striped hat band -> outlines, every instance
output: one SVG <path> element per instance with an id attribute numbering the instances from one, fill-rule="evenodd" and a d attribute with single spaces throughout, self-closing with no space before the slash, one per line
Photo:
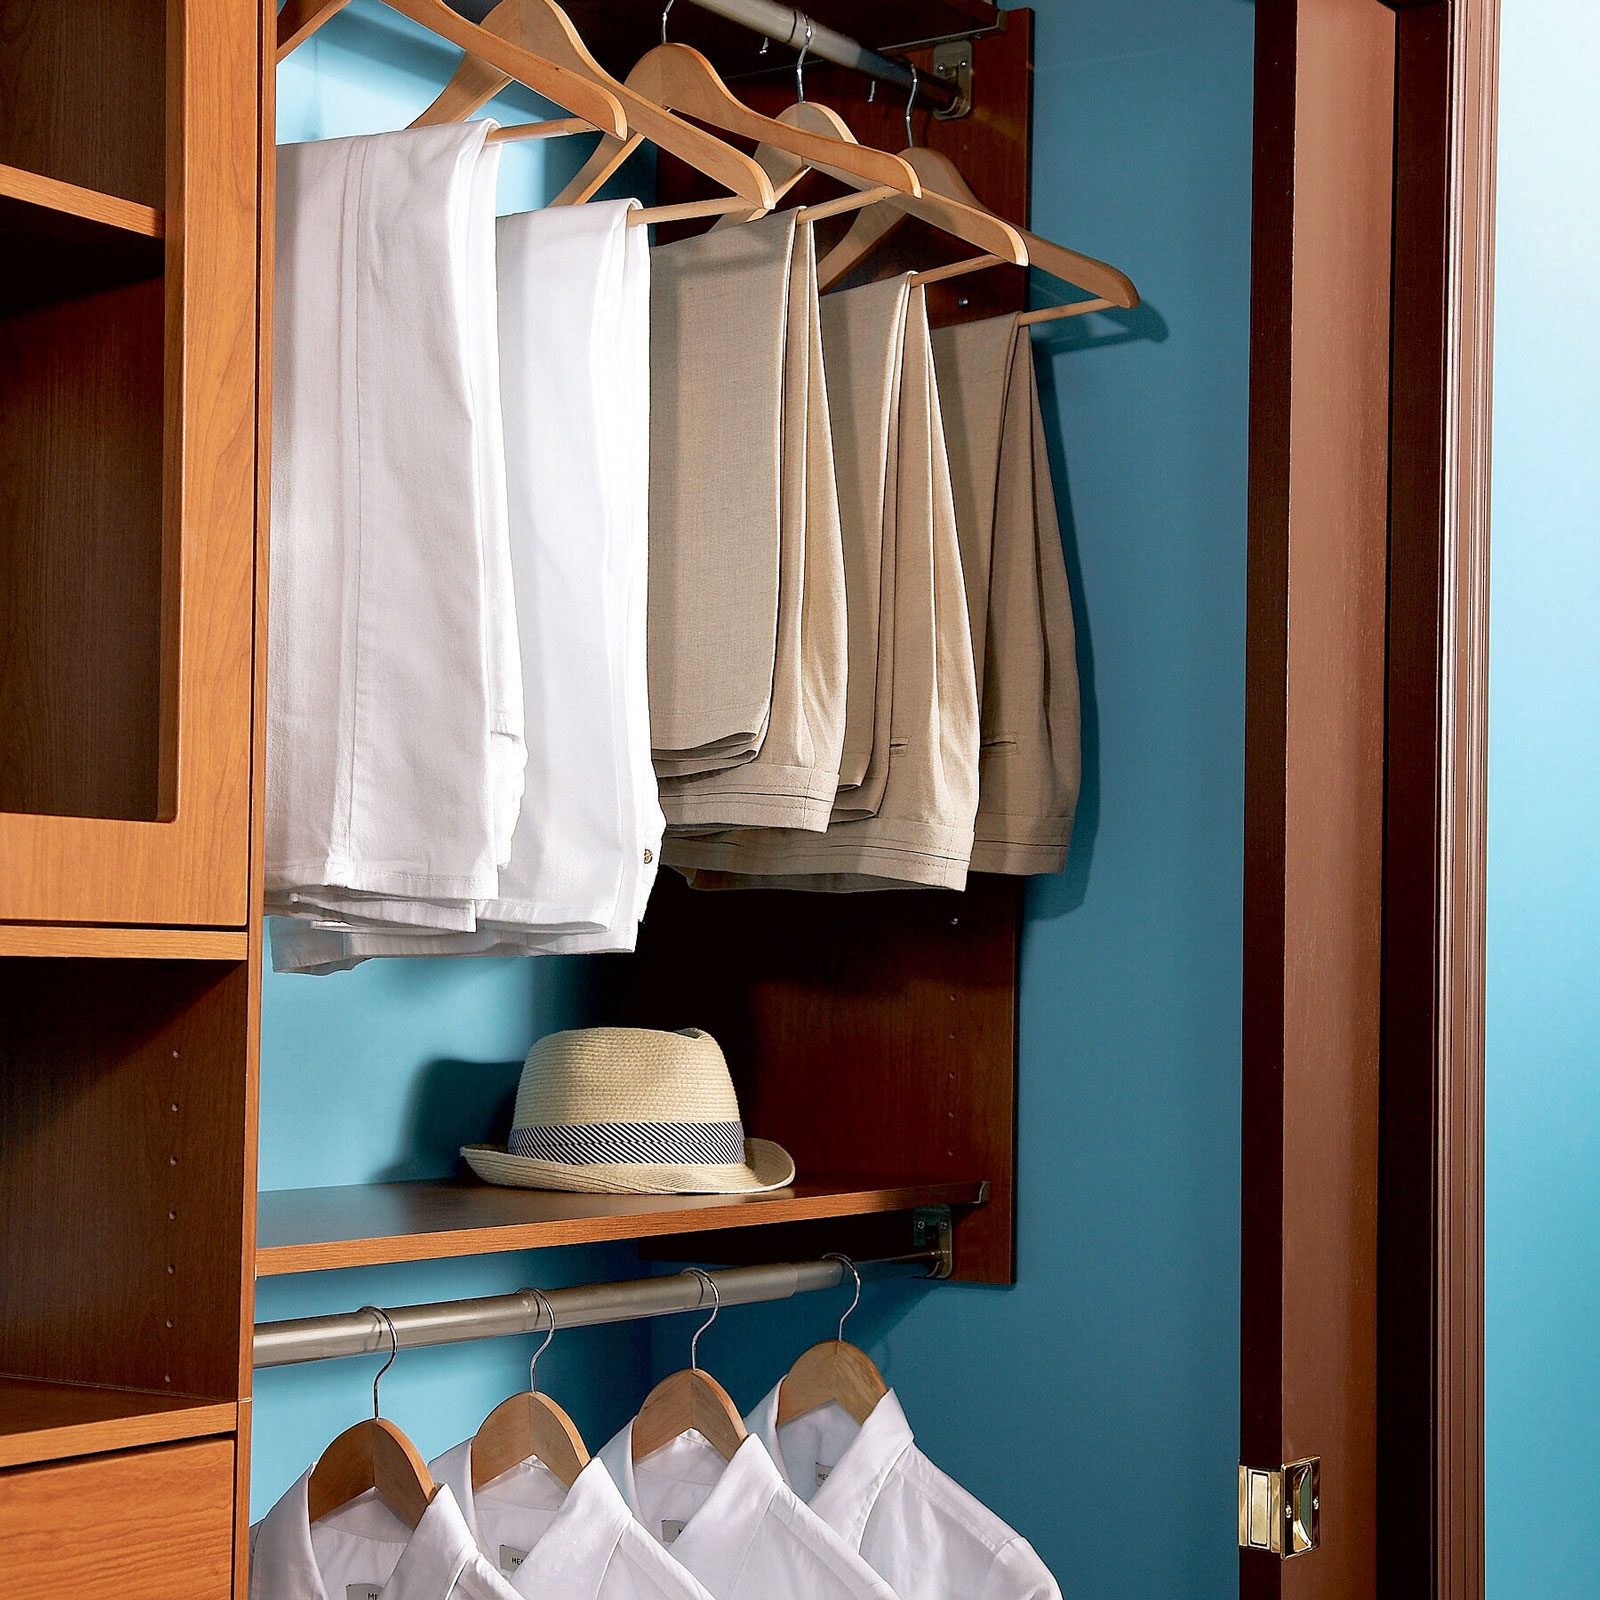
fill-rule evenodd
<path id="1" fill-rule="evenodd" d="M 734 1165 L 746 1160 L 745 1132 L 741 1121 L 703 1122 L 651 1122 L 576 1124 L 532 1124 L 512 1127 L 508 1148 L 510 1155 L 573 1166 L 612 1165 Z"/>

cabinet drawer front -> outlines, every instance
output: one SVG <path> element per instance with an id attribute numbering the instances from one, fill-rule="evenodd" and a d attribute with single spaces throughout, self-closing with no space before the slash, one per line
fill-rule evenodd
<path id="1" fill-rule="evenodd" d="M 10 1600 L 228 1600 L 232 1576 L 234 1445 L 221 1440 L 82 1459 L 67 1464 L 0 1473 L 0 1587 Z"/>

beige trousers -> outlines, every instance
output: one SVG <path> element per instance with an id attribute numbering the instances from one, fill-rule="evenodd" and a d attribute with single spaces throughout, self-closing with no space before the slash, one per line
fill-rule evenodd
<path id="1" fill-rule="evenodd" d="M 1080 712 L 1073 615 L 1029 335 L 1009 316 L 938 330 L 932 340 L 945 421 L 982 710 L 978 808 L 972 870 L 1016 874 L 1051 873 L 1065 865 L 1080 777 Z"/>
<path id="2" fill-rule="evenodd" d="M 893 421 L 883 544 L 892 555 L 892 574 L 882 587 L 872 763 L 884 762 L 883 787 L 874 815 L 833 822 L 824 834 L 766 828 L 669 842 L 665 860 L 690 871 L 697 887 L 786 886 L 838 891 L 911 884 L 959 888 L 965 884 L 978 797 L 979 712 L 966 597 L 924 292 L 913 287 L 906 293 L 898 392 Z M 886 619 L 893 645 L 887 672 L 881 647 Z M 892 316 L 897 304 L 886 297 L 876 302 Z"/>
<path id="3" fill-rule="evenodd" d="M 759 749 L 742 762 L 700 771 L 665 770 L 658 760 L 662 804 L 670 830 L 700 832 L 730 827 L 770 826 L 819 831 L 826 828 L 838 783 L 846 713 L 846 600 L 844 559 L 818 301 L 815 248 L 810 227 L 798 228 L 791 251 L 785 327 L 779 469 L 778 589 L 767 721 Z M 720 663 L 720 646 L 703 653 L 703 668 L 716 671 Z M 723 593 L 719 604 L 734 605 L 738 597 Z"/>

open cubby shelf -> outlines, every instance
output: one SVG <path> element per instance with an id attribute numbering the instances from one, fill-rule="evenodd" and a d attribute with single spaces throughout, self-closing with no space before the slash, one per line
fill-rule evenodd
<path id="1" fill-rule="evenodd" d="M 269 1191 L 258 1197 L 257 1277 L 319 1270 L 527 1250 L 588 1243 L 643 1239 L 765 1225 L 870 1216 L 934 1206 L 972 1207 L 985 1201 L 988 1185 L 978 1180 L 871 1187 L 858 1181 L 812 1182 L 761 1195 L 625 1196 L 572 1194 L 498 1187 L 464 1179 Z"/>
<path id="2" fill-rule="evenodd" d="M 236 1426 L 238 1405 L 164 1393 L 0 1376 L 0 1468 L 226 1433 Z"/>
<path id="3" fill-rule="evenodd" d="M 247 930 L 41 924 L 0 922 L 0 957 L 11 956 L 158 960 L 162 959 L 246 961 L 250 950 Z"/>
<path id="4" fill-rule="evenodd" d="M 0 164 L 0 238 L 4 263 L 0 270 L 0 316 L 162 276 L 164 268 L 164 218 L 159 209 Z"/>

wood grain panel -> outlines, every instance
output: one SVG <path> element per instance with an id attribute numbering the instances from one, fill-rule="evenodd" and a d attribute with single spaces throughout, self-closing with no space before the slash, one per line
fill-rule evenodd
<path id="1" fill-rule="evenodd" d="M 31 958 L 0 959 L 0 1217 L 0 1372 L 42 1379 L 135 1388 L 229 1400 L 237 1399 L 240 1325 L 240 1244 L 244 1203 L 244 1069 L 249 975 L 243 965 L 186 961 L 68 961 Z"/>
<path id="2" fill-rule="evenodd" d="M 11 813 L 0 816 L 0 917 L 12 920 L 244 925 L 247 905 L 254 556 L 259 135 L 257 94 L 239 88 L 257 82 L 257 12 L 250 0 L 186 0 L 170 7 L 168 119 L 165 434 L 155 447 L 165 471 L 158 709 L 161 727 L 156 813 L 172 819 L 158 824 Z M 63 601 L 59 622 L 63 635 L 90 654 L 83 623 Z M 115 502 L 88 508 L 101 537 Z M 160 55 L 145 64 L 152 82 L 162 75 Z M 118 70 L 136 76 L 131 57 Z"/>
<path id="3" fill-rule="evenodd" d="M 52 1383 L 0 1376 L 0 1468 L 226 1433 L 235 1428 L 237 1408 L 233 1403 L 198 1404 L 186 1397 L 75 1384 Z"/>
<path id="4" fill-rule="evenodd" d="M 777 891 L 695 892 L 666 872 L 657 885 L 636 957 L 607 963 L 599 972 L 592 1019 L 660 1027 L 702 1026 L 720 1041 L 735 1077 L 746 1127 L 789 1148 L 802 1182 L 844 1178 L 872 1188 L 885 1183 L 991 1181 L 991 1200 L 961 1223 L 959 1271 L 975 1281 L 1008 1281 L 1013 1270 L 1016 1054 L 1015 1028 L 1019 889 L 1015 880 L 973 878 L 964 894 L 914 890 L 845 896 Z"/>
<path id="5" fill-rule="evenodd" d="M 168 6 L 161 0 L 0 0 L 0 162 L 156 207 L 163 203 L 165 152 L 164 50 Z"/>
<path id="6" fill-rule="evenodd" d="M 457 1181 L 394 1183 L 268 1192 L 259 1197 L 259 1238 L 255 1265 L 260 1276 L 376 1264 L 555 1247 L 582 1243 L 649 1238 L 733 1228 L 765 1227 L 793 1221 L 904 1212 L 926 1205 L 976 1205 L 984 1190 L 980 1182 L 906 1184 L 871 1188 L 847 1182 L 810 1181 L 761 1196 L 638 1196 L 583 1195 L 492 1186 L 467 1179 Z"/>
<path id="7" fill-rule="evenodd" d="M 0 923 L 0 956 L 85 957 L 103 959 L 172 959 L 242 961 L 248 953 L 249 943 L 246 931 L 100 926 L 37 925 Z"/>
<path id="8" fill-rule="evenodd" d="M 214 1441 L 133 1452 L 0 1474 L 0 1573 L 4 1573 L 6 1600 L 124 1600 L 228 1600 L 233 1568 L 232 1512 L 234 1447 L 232 1441 Z"/>
<path id="9" fill-rule="evenodd" d="M 1376 1251 L 1391 226 L 1395 17 L 1376 0 L 1276 0 L 1257 9 L 1247 672 L 1241 1460 L 1256 1467 L 1321 1456 L 1323 1548 L 1313 1557 L 1288 1563 L 1241 1551 L 1241 1596 L 1336 1600 L 1373 1593 L 1376 1582 Z"/>
<path id="10" fill-rule="evenodd" d="M 48 306 L 0 321 L 0 606 L 0 811 L 152 821 L 159 815 L 161 655 L 160 620 L 163 553 L 163 288 L 159 280 Z M 10 887 L 0 887 L 0 915 L 13 910 Z M 0 861 L 13 823 L 0 818 Z"/>

